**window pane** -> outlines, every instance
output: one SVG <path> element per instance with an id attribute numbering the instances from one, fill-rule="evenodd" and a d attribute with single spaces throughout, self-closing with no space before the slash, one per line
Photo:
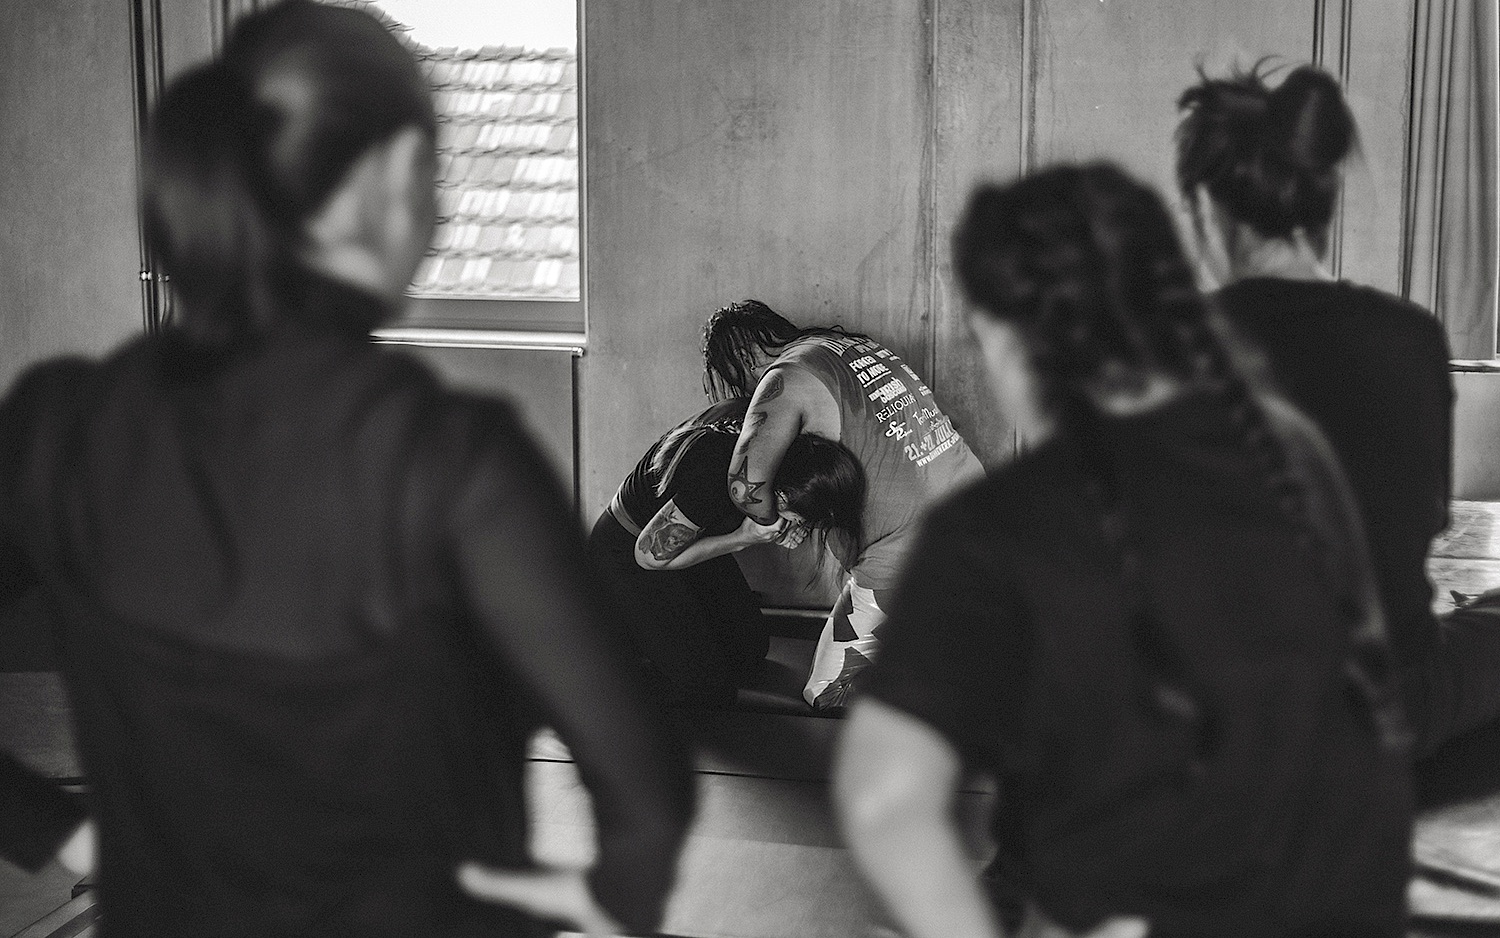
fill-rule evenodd
<path id="1" fill-rule="evenodd" d="M 435 90 L 439 121 L 439 223 L 432 249 L 416 274 L 412 290 L 416 296 L 577 300 L 579 296 L 579 213 L 577 12 L 575 0 L 357 0 L 345 4 L 379 9 L 401 31 L 423 61 Z"/>

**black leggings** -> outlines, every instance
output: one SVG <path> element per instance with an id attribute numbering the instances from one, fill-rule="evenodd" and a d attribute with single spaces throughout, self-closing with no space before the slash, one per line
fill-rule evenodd
<path id="1" fill-rule="evenodd" d="M 607 511 L 597 521 L 588 539 L 588 552 L 619 606 L 622 621 L 633 645 L 666 703 L 732 704 L 738 684 L 756 670 L 769 649 L 768 631 L 757 600 L 732 555 L 721 556 L 682 570 L 653 571 L 640 568 L 634 557 L 635 538 Z"/>

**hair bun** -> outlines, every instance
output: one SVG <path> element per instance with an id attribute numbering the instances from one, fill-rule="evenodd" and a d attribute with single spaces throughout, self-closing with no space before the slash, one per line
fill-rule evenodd
<path id="1" fill-rule="evenodd" d="M 1293 71 L 1268 97 L 1262 139 L 1267 150 L 1296 168 L 1319 174 L 1328 172 L 1347 155 L 1352 144 L 1355 128 L 1354 120 L 1336 80 L 1324 71 L 1308 66 L 1301 66 Z"/>

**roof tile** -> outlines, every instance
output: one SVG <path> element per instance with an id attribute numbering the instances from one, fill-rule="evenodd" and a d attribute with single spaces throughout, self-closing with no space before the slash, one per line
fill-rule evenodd
<path id="1" fill-rule="evenodd" d="M 439 226 L 430 250 L 413 281 L 418 292 L 501 297 L 576 297 L 579 290 L 577 64 L 572 50 L 531 51 L 512 47 L 487 47 L 481 50 L 421 49 L 439 107 Z"/>

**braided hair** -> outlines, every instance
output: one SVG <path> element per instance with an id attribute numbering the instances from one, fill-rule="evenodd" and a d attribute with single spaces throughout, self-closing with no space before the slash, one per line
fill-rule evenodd
<path id="1" fill-rule="evenodd" d="M 1187 197 L 1200 186 L 1233 218 L 1266 237 L 1286 238 L 1301 227 L 1320 254 L 1326 247 L 1327 232 L 1340 187 L 1340 165 L 1356 142 L 1356 123 L 1335 78 L 1312 66 L 1295 67 L 1274 90 L 1267 85 L 1263 59 L 1248 71 L 1235 71 L 1225 78 L 1209 78 L 1200 71 L 1200 83 L 1184 91 L 1177 104 L 1184 114 L 1177 131 L 1177 183 Z"/>
<path id="2" fill-rule="evenodd" d="M 754 389 L 752 377 L 756 363 L 756 350 L 768 357 L 793 342 L 806 337 L 823 336 L 842 338 L 868 338 L 861 334 L 849 332 L 838 326 L 799 328 L 759 300 L 747 299 L 720 307 L 703 326 L 704 391 L 714 401 L 750 395 Z"/>
<path id="3" fill-rule="evenodd" d="M 1120 537 L 1119 489 L 1096 433 L 1108 403 L 1101 395 L 1104 375 L 1164 376 L 1211 397 L 1249 460 L 1268 503 L 1285 518 L 1299 547 L 1322 568 L 1328 556 L 1308 499 L 1309 486 L 1259 396 L 1237 363 L 1230 341 L 1197 288 L 1167 209 L 1155 193 L 1109 164 L 1053 167 L 1003 187 L 984 185 L 975 191 L 954 236 L 955 267 L 965 292 L 982 313 L 1010 323 L 1023 335 L 1061 429 L 1078 440 L 1087 458 L 1088 488 L 1102 501 L 1105 535 L 1117 545 L 1127 595 L 1132 597 L 1131 628 L 1147 680 L 1144 688 L 1159 711 L 1202 725 L 1201 745 L 1212 744 L 1212 720 L 1185 687 L 1174 653 L 1151 618 L 1138 577 L 1140 565 L 1128 537 Z M 1370 698 L 1379 720 L 1383 677 L 1367 648 L 1354 648 L 1353 683 Z M 1358 596 L 1334 596 L 1340 608 L 1361 608 Z"/>

